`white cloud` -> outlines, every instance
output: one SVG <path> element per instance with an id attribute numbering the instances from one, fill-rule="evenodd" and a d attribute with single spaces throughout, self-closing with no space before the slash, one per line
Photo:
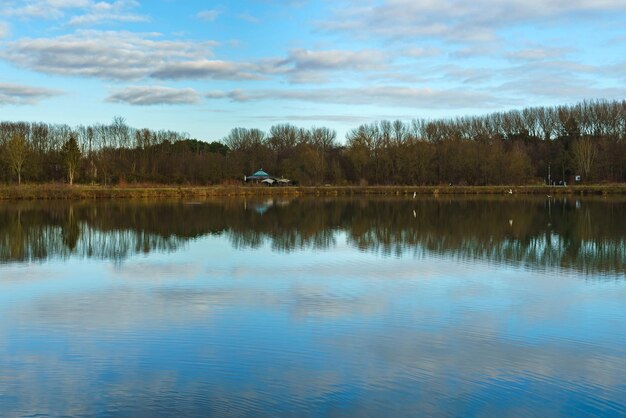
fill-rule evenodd
<path id="1" fill-rule="evenodd" d="M 20 0 L 15 1 L 8 1 L 0 2 L 0 10 L 6 16 L 13 16 L 27 18 L 50 19 L 58 19 L 64 16 L 66 11 L 74 9 L 83 9 L 89 7 L 92 2 L 91 0 L 36 0 L 32 1 Z"/>
<path id="2" fill-rule="evenodd" d="M 262 21 L 257 17 L 249 13 L 245 12 L 237 15 L 237 18 L 246 22 L 256 24 L 260 23 Z"/>
<path id="3" fill-rule="evenodd" d="M 6 23 L 0 22 L 0 39 L 2 39 L 8 36 L 10 32 L 9 25 Z"/>
<path id="4" fill-rule="evenodd" d="M 211 48 L 215 46 L 215 42 L 194 42 L 159 40 L 159 34 L 141 34 L 122 31 L 78 31 L 73 34 L 60 36 L 55 38 L 26 38 L 13 42 L 7 43 L 4 51 L 0 52 L 0 56 L 18 66 L 45 73 L 76 76 L 83 76 L 123 80 L 141 79 L 148 76 L 158 68 L 179 60 L 197 60 L 212 54 Z"/>
<path id="5" fill-rule="evenodd" d="M 294 58 L 266 60 L 259 63 L 229 61 L 209 59 L 213 54 L 212 49 L 219 43 L 211 41 L 199 42 L 180 40 L 162 40 L 159 33 L 137 33 L 125 31 L 112 31 L 80 30 L 72 34 L 49 38 L 25 38 L 7 43 L 5 49 L 0 52 L 0 57 L 20 67 L 51 74 L 92 77 L 114 80 L 135 80 L 149 78 L 164 80 L 198 79 L 233 80 L 261 80 L 272 74 L 278 74 L 291 71 L 294 76 L 308 67 L 329 67 L 329 63 L 324 64 L 314 63 L 310 60 L 303 64 Z"/>
<path id="6" fill-rule="evenodd" d="M 42 99 L 49 98 L 63 94 L 59 91 L 50 89 L 21 85 L 4 83 L 0 83 L 0 105 L 28 105 L 37 104 Z"/>
<path id="7" fill-rule="evenodd" d="M 361 50 L 357 51 L 345 50 L 320 50 L 316 51 L 305 49 L 292 49 L 286 58 L 266 61 L 263 66 L 265 72 L 270 73 L 287 75 L 292 82 L 301 83 L 317 83 L 326 81 L 329 72 L 365 72 L 385 69 L 391 58 L 386 54 L 377 50 Z"/>
<path id="8" fill-rule="evenodd" d="M 210 99 L 229 99 L 235 102 L 274 100 L 298 101 L 352 105 L 370 105 L 437 109 L 490 108 L 506 105 L 513 104 L 514 100 L 498 97 L 486 92 L 466 90 L 439 90 L 424 88 L 417 88 L 398 86 L 383 86 L 379 87 L 285 90 L 253 90 L 249 91 L 235 90 L 227 92 L 221 91 L 208 92 L 205 96 Z"/>
<path id="9" fill-rule="evenodd" d="M 139 7 L 139 2 L 135 0 L 117 0 L 113 1 L 93 0 L 39 0 L 31 1 L 20 0 L 0 2 L 0 9 L 4 15 L 23 18 L 56 20 L 64 18 L 69 14 L 73 16 L 69 20 L 69 24 L 76 25 L 95 24 L 103 22 L 117 21 L 122 22 L 136 22 L 149 20 L 146 16 L 131 13 L 132 9 Z"/>
<path id="10" fill-rule="evenodd" d="M 360 37 L 372 36 L 399 39 L 421 39 L 426 37 L 465 42 L 483 42 L 495 39 L 497 30 L 514 24 L 528 22 L 539 23 L 543 22 L 552 23 L 557 19 L 579 16 L 593 17 L 597 13 L 626 10 L 626 3 L 621 0 L 578 0 L 574 1 L 560 0 L 511 0 L 507 1 L 495 0 L 477 0 L 460 2 L 456 0 L 384 0 L 365 4 L 356 0 L 343 2 L 344 6 L 329 20 L 317 24 L 322 28 L 335 31 L 348 32 Z"/>
<path id="11" fill-rule="evenodd" d="M 539 61 L 549 59 L 563 58 L 570 50 L 562 48 L 546 47 L 535 47 L 533 48 L 528 48 L 519 50 L 512 52 L 507 53 L 507 57 L 514 60 L 529 61 Z"/>
<path id="12" fill-rule="evenodd" d="M 112 2 L 108 2 L 100 1 L 96 3 L 92 3 L 88 8 L 87 13 L 71 18 L 69 22 L 72 25 L 91 25 L 103 22 L 113 21 L 124 22 L 144 22 L 150 20 L 145 16 L 132 13 L 129 10 L 138 6 L 139 2 L 132 0 L 119 0 Z"/>
<path id="13" fill-rule="evenodd" d="M 124 80 L 134 80 L 148 78 L 175 80 L 187 79 L 242 80 L 260 80 L 272 75 L 284 75 L 294 82 L 321 81 L 332 71 L 370 71 L 384 69 L 388 58 L 386 54 L 375 50 L 363 50 L 357 51 L 337 50 L 314 51 L 303 49 L 293 49 L 285 59 L 270 59 L 257 62 L 239 62 L 209 59 L 216 42 L 169 41 L 160 39 L 160 34 L 145 34 L 122 31 L 81 30 L 72 34 L 51 38 L 24 38 L 6 44 L 5 50 L 0 52 L 0 56 L 18 66 L 46 73 Z"/>
<path id="14" fill-rule="evenodd" d="M 488 43 L 476 43 L 471 45 L 454 51 L 450 53 L 450 56 L 455 59 L 470 59 L 480 57 L 499 56 L 501 53 L 500 49 L 496 42 L 490 42 Z"/>
<path id="15" fill-rule="evenodd" d="M 414 48 L 409 48 L 403 51 L 402 50 L 402 55 L 409 57 L 416 58 L 426 58 L 441 55 L 442 51 L 438 48 L 412 47 Z"/>
<path id="16" fill-rule="evenodd" d="M 492 81 L 495 76 L 493 69 L 489 68 L 472 68 L 453 65 L 447 65 L 439 67 L 435 70 L 441 77 L 444 80 L 448 83 L 471 85 L 475 86 L 479 84 L 483 84 L 487 82 Z"/>
<path id="17" fill-rule="evenodd" d="M 196 14 L 196 17 L 201 20 L 211 22 L 215 21 L 218 17 L 220 13 L 218 10 L 212 9 L 214 10 L 205 10 L 201 11 Z"/>
<path id="18" fill-rule="evenodd" d="M 382 120 L 394 120 L 398 119 L 403 120 L 409 120 L 415 117 L 415 115 L 405 115 L 393 114 L 379 115 L 381 114 L 363 116 L 365 115 L 345 114 L 310 114 L 306 115 L 302 114 L 291 114 L 287 115 L 269 115 L 255 116 L 254 119 L 283 123 L 284 121 L 303 122 L 315 122 L 313 123 L 325 122 L 359 124 L 367 122 L 372 122 Z"/>
<path id="19" fill-rule="evenodd" d="M 297 70 L 332 70 L 357 69 L 362 70 L 379 69 L 384 67 L 384 63 L 387 58 L 383 53 L 373 50 L 352 51 L 342 50 L 334 50 L 314 51 L 303 49 L 294 49 L 289 52 L 289 56 L 283 63 L 292 65 Z"/>
<path id="20" fill-rule="evenodd" d="M 562 103 L 571 103 L 585 99 L 598 98 L 621 100 L 626 96 L 626 89 L 620 85 L 612 87 L 606 87 L 596 80 L 623 76 L 624 62 L 615 67 L 593 66 L 567 61 L 528 61 L 526 64 L 511 68 L 504 71 L 502 84 L 497 87 L 498 91 L 518 96 L 544 100 L 548 99 Z M 614 68 L 622 68 L 620 73 L 614 73 Z"/>
<path id="21" fill-rule="evenodd" d="M 114 92 L 105 100 L 114 103 L 126 103 L 132 105 L 146 106 L 153 105 L 166 105 L 189 104 L 196 104 L 200 102 L 200 96 L 196 91 L 190 88 L 180 89 L 157 86 L 132 86 Z"/>
<path id="22" fill-rule="evenodd" d="M 256 73 L 259 69 L 256 65 L 229 61 L 201 59 L 201 60 L 174 62 L 163 65 L 157 68 L 150 74 L 152 78 L 163 79 L 209 79 L 232 80 L 249 80 L 260 79 L 263 77 Z"/>

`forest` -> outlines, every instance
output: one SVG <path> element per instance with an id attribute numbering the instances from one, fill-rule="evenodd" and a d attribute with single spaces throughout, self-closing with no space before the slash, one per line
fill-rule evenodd
<path id="1" fill-rule="evenodd" d="M 272 175 L 289 178 L 301 185 L 436 185 L 440 184 L 469 185 L 571 184 L 579 176 L 581 183 L 626 182 L 626 101 L 593 100 L 565 106 L 534 107 L 485 115 L 433 120 L 415 119 L 409 122 L 381 121 L 361 125 L 349 131 L 343 143 L 339 141 L 334 130 L 324 127 L 301 128 L 288 124 L 273 125 L 267 132 L 257 129 L 235 128 L 225 137 L 212 142 L 191 138 L 188 134 L 165 130 L 138 129 L 128 126 L 124 117 L 115 117 L 111 123 L 72 127 L 67 125 L 32 122 L 0 122 L 0 182 L 18 184 L 59 182 L 110 185 L 121 185 L 130 183 L 210 185 L 242 183 L 243 177 L 261 168 Z"/>

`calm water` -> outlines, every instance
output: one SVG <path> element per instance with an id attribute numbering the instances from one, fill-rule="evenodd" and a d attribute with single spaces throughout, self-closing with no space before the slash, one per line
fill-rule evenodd
<path id="1" fill-rule="evenodd" d="M 583 199 L 507 198 L 471 199 L 308 199 L 230 200 L 203 202 L 0 203 L 0 416 L 9 416 L 398 416 L 432 415 L 519 416 L 626 415 L 626 200 L 594 198 Z"/>

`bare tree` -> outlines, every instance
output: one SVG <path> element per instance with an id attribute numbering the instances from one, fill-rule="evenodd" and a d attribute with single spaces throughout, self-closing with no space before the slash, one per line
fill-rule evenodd
<path id="1" fill-rule="evenodd" d="M 81 151 L 78 145 L 76 138 L 76 134 L 72 133 L 70 137 L 66 143 L 62 146 L 62 152 L 63 158 L 67 172 L 69 184 L 72 185 L 76 176 L 77 171 L 81 156 Z"/>
<path id="2" fill-rule="evenodd" d="M 23 134 L 14 133 L 9 141 L 6 142 L 5 147 L 5 158 L 7 163 L 10 168 L 17 176 L 18 180 L 18 184 L 21 184 L 22 172 L 28 153 L 28 145 Z"/>
<path id="3" fill-rule="evenodd" d="M 585 181 L 588 179 L 593 167 L 597 153 L 597 148 L 591 139 L 585 136 L 577 140 L 572 147 L 573 156 L 577 168 L 583 172 Z"/>

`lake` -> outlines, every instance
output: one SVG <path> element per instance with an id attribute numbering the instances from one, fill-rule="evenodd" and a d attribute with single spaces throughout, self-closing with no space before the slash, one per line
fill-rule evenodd
<path id="1" fill-rule="evenodd" d="M 126 201 L 86 202 L 0 202 L 0 416 L 44 416 L 374 416 L 626 416 L 626 200 L 622 198 L 583 197 L 494 197 L 397 198 L 311 198 L 227 199 L 196 202 L 148 202 Z"/>

